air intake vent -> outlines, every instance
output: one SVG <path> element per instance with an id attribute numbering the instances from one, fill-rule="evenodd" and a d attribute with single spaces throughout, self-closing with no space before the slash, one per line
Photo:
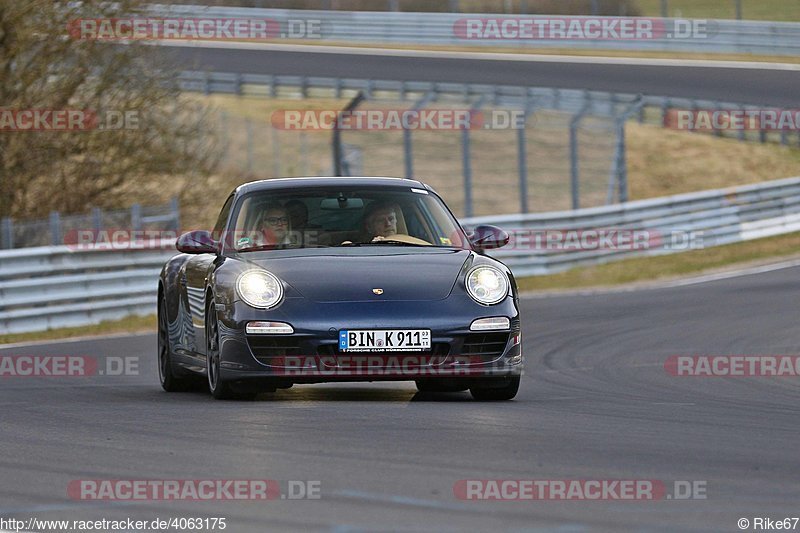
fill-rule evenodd
<path id="1" fill-rule="evenodd" d="M 466 335 L 463 346 L 461 355 L 466 356 L 500 356 L 503 352 L 507 344 L 509 337 L 509 332 L 502 332 L 500 333 L 475 333 Z"/>
<path id="2" fill-rule="evenodd" d="M 256 359 L 263 364 L 272 364 L 275 358 L 281 358 L 285 356 L 298 356 L 303 355 L 300 346 L 301 339 L 298 337 L 284 336 L 247 335 L 247 338 L 250 349 Z"/>

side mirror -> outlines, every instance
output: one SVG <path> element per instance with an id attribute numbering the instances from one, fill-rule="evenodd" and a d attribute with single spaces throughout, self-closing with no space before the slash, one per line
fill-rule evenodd
<path id="1" fill-rule="evenodd" d="M 473 246 L 480 250 L 488 250 L 501 248 L 509 243 L 510 237 L 508 233 L 502 229 L 495 226 L 487 225 L 479 225 L 469 235 L 470 241 Z"/>
<path id="2" fill-rule="evenodd" d="M 215 254 L 219 252 L 218 243 L 211 238 L 211 233 L 205 230 L 196 230 L 182 234 L 178 239 L 176 243 L 176 247 L 180 252 L 190 254 L 199 254 L 208 253 Z"/>

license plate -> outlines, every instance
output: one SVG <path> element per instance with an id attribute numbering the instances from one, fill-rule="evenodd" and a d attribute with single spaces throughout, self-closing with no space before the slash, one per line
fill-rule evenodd
<path id="1" fill-rule="evenodd" d="M 426 351 L 431 349 L 431 330 L 340 330 L 339 335 L 339 350 L 343 352 L 381 352 L 404 351 Z"/>

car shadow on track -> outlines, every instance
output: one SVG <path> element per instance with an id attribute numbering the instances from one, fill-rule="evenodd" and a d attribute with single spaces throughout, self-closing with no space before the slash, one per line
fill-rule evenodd
<path id="1" fill-rule="evenodd" d="M 327 388 L 304 388 L 281 390 L 271 393 L 259 394 L 255 401 L 308 401 L 331 402 L 357 402 L 361 401 L 376 402 L 453 402 L 472 401 L 468 393 L 424 393 L 405 389 L 376 389 L 343 387 Z"/>
<path id="2" fill-rule="evenodd" d="M 301 402 L 306 401 L 329 402 L 467 402 L 473 401 L 468 392 L 443 393 L 419 392 L 412 389 L 398 389 L 380 388 L 372 389 L 361 387 L 328 387 L 318 388 L 308 387 L 294 388 L 259 394 L 254 400 L 239 401 L 238 403 L 261 402 Z M 190 392 L 175 394 L 170 394 L 159 391 L 160 399 L 188 400 L 192 401 L 213 400 L 207 392 L 195 390 Z M 235 400 L 221 403 L 237 403 Z"/>

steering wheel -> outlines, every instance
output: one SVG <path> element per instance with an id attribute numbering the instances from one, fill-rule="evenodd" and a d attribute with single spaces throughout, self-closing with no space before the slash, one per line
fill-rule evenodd
<path id="1" fill-rule="evenodd" d="M 431 246 L 432 244 L 422 239 L 417 238 L 409 235 L 403 234 L 397 234 L 387 237 L 377 238 L 373 239 L 373 242 L 382 240 L 403 242 L 403 243 L 420 245 Z"/>

